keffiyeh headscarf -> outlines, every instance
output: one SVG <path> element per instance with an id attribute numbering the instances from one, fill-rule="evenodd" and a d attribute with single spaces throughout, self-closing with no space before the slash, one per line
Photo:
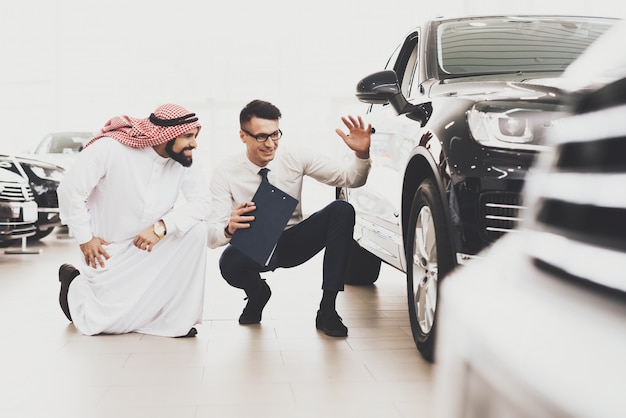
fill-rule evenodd
<path id="1" fill-rule="evenodd" d="M 125 145 L 137 148 L 156 146 L 167 142 L 195 128 L 201 129 L 201 127 L 195 114 L 190 112 L 182 106 L 174 104 L 164 104 L 158 108 L 149 117 L 144 119 L 125 116 L 120 116 L 110 119 L 101 130 L 101 133 L 89 141 L 85 146 L 86 147 L 98 139 L 106 136 L 111 137 Z"/>

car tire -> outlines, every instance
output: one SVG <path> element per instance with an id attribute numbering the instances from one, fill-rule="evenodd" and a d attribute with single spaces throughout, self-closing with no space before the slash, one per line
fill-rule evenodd
<path id="1" fill-rule="evenodd" d="M 351 247 L 350 256 L 346 272 L 345 280 L 345 284 L 361 286 L 370 286 L 377 280 L 380 272 L 381 264 L 381 259 L 363 248 L 353 239 Z"/>
<path id="2" fill-rule="evenodd" d="M 54 227 L 48 227 L 50 228 L 42 229 L 38 229 L 36 233 L 32 236 L 27 238 L 28 241 L 37 241 L 51 234 L 54 229 Z"/>
<path id="3" fill-rule="evenodd" d="M 452 247 L 450 241 L 440 194 L 434 180 L 426 179 L 419 187 L 414 196 L 409 217 L 407 242 L 406 247 L 408 308 L 412 333 L 415 343 L 423 358 L 430 362 L 434 362 L 434 347 L 436 328 L 438 293 L 441 280 L 453 267 Z"/>

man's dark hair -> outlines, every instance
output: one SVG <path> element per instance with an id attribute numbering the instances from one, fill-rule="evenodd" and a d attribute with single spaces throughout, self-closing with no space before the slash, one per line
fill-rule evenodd
<path id="1" fill-rule="evenodd" d="M 240 126 L 242 126 L 248 122 L 254 117 L 270 120 L 277 120 L 281 118 L 281 113 L 279 109 L 275 106 L 269 102 L 260 100 L 253 100 L 246 105 L 240 112 Z"/>

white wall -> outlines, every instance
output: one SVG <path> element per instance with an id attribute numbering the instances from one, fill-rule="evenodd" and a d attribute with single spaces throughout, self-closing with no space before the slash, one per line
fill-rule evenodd
<path id="1" fill-rule="evenodd" d="M 528 1 L 516 5 L 494 0 L 449 0 L 435 10 L 431 2 L 392 0 L 323 0 L 304 2 L 282 0 L 214 2 L 206 0 L 169 1 L 159 0 L 109 0 L 102 2 L 79 0 L 24 0 L 1 3 L 0 8 L 0 55 L 2 59 L 0 76 L 0 121 L 2 128 L 0 151 L 17 151 L 32 148 L 46 132 L 66 130 L 97 130 L 113 115 L 147 116 L 158 105 L 167 102 L 179 103 L 198 113 L 204 126 L 201 136 L 203 152 L 214 159 L 240 146 L 238 139 L 238 111 L 252 98 L 271 100 L 283 111 L 282 127 L 287 141 L 306 141 L 323 146 L 341 146 L 332 129 L 342 126 L 338 117 L 347 113 L 361 113 L 365 107 L 353 97 L 354 86 L 361 77 L 382 68 L 392 48 L 418 20 L 437 15 L 540 12 L 623 16 L 626 8 L 608 0 Z"/>

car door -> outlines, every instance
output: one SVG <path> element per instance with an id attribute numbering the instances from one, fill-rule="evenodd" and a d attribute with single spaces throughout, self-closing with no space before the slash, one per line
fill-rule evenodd
<path id="1" fill-rule="evenodd" d="M 399 116 L 390 104 L 374 104 L 368 109 L 367 118 L 374 128 L 371 147 L 372 167 L 366 185 L 361 188 L 350 191 L 350 200 L 357 213 L 357 221 L 355 237 L 362 246 L 392 266 L 404 270 L 405 260 L 401 221 L 401 205 L 403 178 L 408 158 L 415 139 L 415 133 L 419 126 L 415 121 L 411 121 L 404 115 Z M 395 51 L 386 68 L 394 69 L 398 75 L 403 93 L 408 94 L 411 88 L 411 84 L 418 67 L 419 37 L 417 31 L 407 37 L 403 44 Z"/>

